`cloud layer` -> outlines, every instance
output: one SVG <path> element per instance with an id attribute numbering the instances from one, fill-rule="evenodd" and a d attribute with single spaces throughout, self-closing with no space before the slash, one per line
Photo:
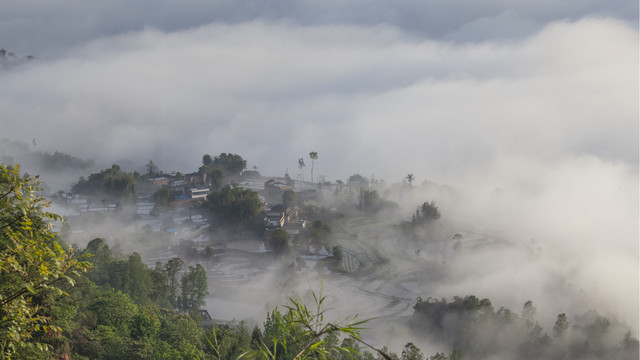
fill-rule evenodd
<path id="1" fill-rule="evenodd" d="M 213 24 L 187 31 L 171 33 L 149 30 L 94 41 L 58 60 L 44 61 L 1 74 L 0 104 L 1 132 L 24 142 L 36 138 L 41 146 L 106 161 L 127 157 L 142 162 L 151 158 L 167 170 L 192 170 L 204 153 L 237 152 L 269 174 L 295 173 L 298 159 L 312 150 L 319 151 L 318 173 L 330 179 L 343 178 L 357 171 L 395 181 L 411 171 L 419 179 L 449 180 L 461 172 L 477 171 L 507 153 L 535 159 L 553 159 L 565 156 L 594 155 L 602 158 L 637 163 L 638 35 L 623 22 L 609 19 L 588 19 L 575 22 L 552 23 L 533 36 L 509 43 L 491 41 L 464 45 L 413 38 L 395 27 L 326 26 L 306 27 L 282 23 L 251 22 L 233 26 Z"/>

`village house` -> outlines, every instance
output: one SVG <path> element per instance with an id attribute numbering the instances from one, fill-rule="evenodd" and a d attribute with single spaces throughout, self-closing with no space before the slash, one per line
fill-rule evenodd
<path id="1" fill-rule="evenodd" d="M 162 176 L 164 177 L 160 177 L 154 178 L 149 180 L 151 183 L 156 189 L 159 188 L 165 187 L 169 185 L 170 179 L 167 177 L 166 177 Z"/>
<path id="2" fill-rule="evenodd" d="M 170 203 L 171 206 L 178 206 L 185 205 L 195 200 L 205 200 L 210 190 L 209 188 L 202 185 L 197 186 L 193 186 L 193 184 L 186 180 L 177 180 L 169 183 L 168 187 L 171 193 L 172 200 Z"/>
<path id="3" fill-rule="evenodd" d="M 209 193 L 210 189 L 206 187 L 202 187 L 200 188 L 190 188 L 189 191 L 190 196 L 192 200 L 199 199 L 206 199 L 206 198 Z"/>
<path id="4" fill-rule="evenodd" d="M 295 234 L 300 233 L 306 226 L 306 221 L 300 218 L 300 208 L 296 206 L 291 206 L 287 207 L 281 203 L 272 207 L 266 214 L 264 218 L 265 236 L 268 240 L 275 229 L 285 229 L 288 233 Z"/>
<path id="5" fill-rule="evenodd" d="M 284 219 L 284 212 L 274 211 L 268 211 L 264 219 L 264 225 L 266 230 L 273 230 L 284 227 L 285 222 Z"/>

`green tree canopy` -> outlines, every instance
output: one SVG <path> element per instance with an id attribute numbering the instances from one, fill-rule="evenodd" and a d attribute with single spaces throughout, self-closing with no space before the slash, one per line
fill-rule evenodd
<path id="1" fill-rule="evenodd" d="M 202 158 L 202 164 L 205 166 L 209 166 L 213 163 L 213 159 L 211 155 L 207 154 L 204 154 Z"/>
<path id="2" fill-rule="evenodd" d="M 247 223 L 261 212 L 261 201 L 258 195 L 255 191 L 238 187 L 234 187 L 227 185 L 222 188 L 212 192 L 207 197 L 207 201 L 213 215 L 217 216 L 219 219 L 228 221 L 234 224 Z"/>
<path id="3" fill-rule="evenodd" d="M 81 254 L 88 257 L 88 261 L 93 265 L 92 270 L 88 272 L 87 277 L 92 281 L 99 285 L 102 285 L 108 283 L 109 274 L 108 273 L 108 267 L 113 260 L 112 251 L 106 243 L 104 239 L 100 238 L 92 239 L 87 245 L 86 248 Z"/>
<path id="4" fill-rule="evenodd" d="M 56 234 L 51 231 L 51 222 L 63 220 L 58 216 L 42 210 L 49 205 L 38 193 L 40 189 L 38 179 L 20 176 L 18 165 L 10 168 L 0 163 L 0 320 L 0 346 L 3 358 L 11 358 L 15 352 L 25 348 L 36 350 L 45 350 L 47 346 L 33 339 L 33 333 L 37 331 L 52 333 L 59 331 L 59 327 L 46 315 L 52 304 L 43 302 L 48 295 L 62 296 L 66 295 L 65 290 L 76 282 L 70 277 L 88 269 L 89 265 L 74 258 L 72 249 L 62 245 Z"/>
<path id="5" fill-rule="evenodd" d="M 403 349 L 401 356 L 401 360 L 424 360 L 425 358 L 423 354 L 417 346 L 415 346 L 412 342 L 408 342 Z"/>
<path id="6" fill-rule="evenodd" d="M 208 173 L 209 179 L 209 183 L 212 189 L 217 190 L 215 189 L 219 189 L 224 186 L 226 179 L 226 174 L 224 170 L 221 166 L 213 166 L 209 172 Z"/>
<path id="7" fill-rule="evenodd" d="M 434 221 L 440 219 L 441 215 L 435 201 L 425 202 L 417 208 L 415 213 L 412 218 L 411 224 L 415 226 L 420 225 L 427 224 Z"/>
<path id="8" fill-rule="evenodd" d="M 271 237 L 271 245 L 275 253 L 279 255 L 283 255 L 289 252 L 289 234 L 283 229 L 278 229 L 274 230 Z"/>
<path id="9" fill-rule="evenodd" d="M 203 164 L 203 169 L 213 169 L 219 167 L 223 170 L 226 175 L 232 176 L 239 175 L 247 166 L 247 161 L 237 154 L 225 153 L 221 153 L 221 154 L 212 158 L 211 155 L 207 154 L 204 155 L 202 160 Z"/>
<path id="10" fill-rule="evenodd" d="M 143 304 L 149 301 L 149 296 L 152 290 L 152 271 L 143 263 L 139 254 L 134 252 L 130 254 L 127 260 L 121 260 L 112 262 L 109 267 L 109 284 L 114 288 L 123 291 L 138 303 Z"/>
<path id="11" fill-rule="evenodd" d="M 138 308 L 128 295 L 118 290 L 110 289 L 102 294 L 92 301 L 89 307 L 97 317 L 97 325 L 111 326 L 117 329 L 121 329 L 129 325 L 127 324 L 133 316 L 138 313 Z"/>
<path id="12" fill-rule="evenodd" d="M 129 200 L 134 198 L 136 193 L 134 174 L 123 172 L 118 165 L 114 164 L 111 168 L 100 171 L 102 172 L 90 174 L 88 178 L 81 177 L 76 184 L 71 187 L 74 193 L 98 197 L 104 196 L 116 200 L 125 199 Z"/>
<path id="13" fill-rule="evenodd" d="M 177 307 L 179 297 L 178 292 L 179 284 L 177 274 L 181 270 L 184 263 L 182 259 L 178 257 L 174 257 L 167 262 L 164 266 L 166 271 L 167 277 L 167 283 L 169 291 L 169 302 L 173 307 Z"/>
<path id="14" fill-rule="evenodd" d="M 181 310 L 187 312 L 199 309 L 206 304 L 204 300 L 208 293 L 208 287 L 207 283 L 206 272 L 202 265 L 198 264 L 195 266 L 190 266 L 188 271 L 181 279 L 181 287 L 180 306 Z"/>

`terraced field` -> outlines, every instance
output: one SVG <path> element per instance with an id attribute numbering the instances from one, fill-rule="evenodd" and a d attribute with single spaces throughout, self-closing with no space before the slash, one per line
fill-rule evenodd
<path id="1" fill-rule="evenodd" d="M 294 294 L 300 295 L 307 302 L 311 300 L 310 292 L 322 290 L 336 318 L 357 314 L 362 318 L 376 318 L 378 322 L 403 317 L 413 313 L 412 307 L 418 296 L 424 296 L 425 272 L 430 271 L 427 263 L 419 261 L 393 264 L 375 247 L 377 242 L 384 241 L 382 229 L 387 229 L 396 222 L 390 221 L 372 221 L 364 217 L 355 217 L 335 225 L 333 229 L 334 239 L 330 246 L 338 245 L 343 249 L 342 272 L 332 271 L 326 255 L 303 256 L 293 265 L 277 265 L 269 252 L 258 252 L 257 244 L 253 252 L 249 249 L 222 252 L 206 264 L 211 295 L 207 300 L 207 308 L 214 318 L 227 321 L 234 320 L 253 319 L 259 323 L 267 311 L 287 302 L 287 298 Z"/>
<path id="2" fill-rule="evenodd" d="M 368 326 L 378 330 L 391 328 L 395 321 L 405 319 L 411 315 L 417 297 L 443 296 L 435 293 L 436 289 L 446 283 L 446 268 L 445 259 L 451 258 L 454 247 L 471 251 L 479 247 L 495 244 L 495 240 L 466 233 L 457 238 L 429 245 L 396 241 L 398 219 L 374 218 L 351 214 L 338 222 L 332 223 L 332 241 L 325 247 L 309 246 L 309 252 L 305 254 L 305 246 L 297 248 L 302 252 L 295 260 L 277 261 L 273 253 L 266 250 L 264 243 L 240 237 L 216 248 L 215 253 L 208 261 L 201 263 L 207 271 L 210 295 L 206 300 L 206 308 L 215 320 L 227 322 L 246 320 L 251 323 L 261 324 L 268 312 L 287 303 L 290 296 L 300 296 L 309 306 L 314 301 L 310 291 L 321 292 L 327 297 L 327 319 L 337 319 L 358 314 L 360 319 L 374 319 Z M 329 249 L 336 245 L 342 249 L 343 257 L 339 264 L 332 260 Z M 158 254 L 155 260 L 163 261 L 174 256 L 170 249 Z"/>

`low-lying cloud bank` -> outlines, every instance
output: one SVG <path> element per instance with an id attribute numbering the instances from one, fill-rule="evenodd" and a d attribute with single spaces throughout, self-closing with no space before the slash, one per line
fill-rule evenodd
<path id="1" fill-rule="evenodd" d="M 457 226 L 498 241 L 493 245 L 464 253 L 453 259 L 451 279 L 436 291 L 444 296 L 451 296 L 463 293 L 489 297 L 497 303 L 517 310 L 528 298 L 538 305 L 545 324 L 552 324 L 557 313 L 578 313 L 593 309 L 612 316 L 638 330 L 639 277 L 638 272 L 638 180 L 637 169 L 621 162 L 609 162 L 590 156 L 573 159 L 564 159 L 549 163 L 528 161 L 518 158 L 505 159 L 490 169 L 486 174 L 467 179 L 467 191 L 456 204 L 443 205 L 443 211 Z"/>
<path id="2" fill-rule="evenodd" d="M 128 157 L 143 163 L 153 158 L 164 170 L 193 170 L 203 153 L 237 152 L 267 174 L 296 173 L 298 159 L 314 149 L 320 154 L 315 174 L 324 174 L 330 180 L 361 172 L 394 181 L 411 172 L 419 179 L 450 182 L 461 173 L 480 171 L 507 153 L 543 161 L 586 155 L 637 164 L 638 36 L 625 22 L 609 19 L 585 19 L 575 22 L 554 22 L 532 37 L 509 43 L 490 41 L 465 45 L 415 38 L 396 28 L 385 26 L 299 26 L 288 23 L 253 22 L 236 25 L 213 24 L 186 31 L 167 33 L 151 29 L 94 41 L 58 60 L 43 61 L 0 74 L 0 101 L 1 133 L 28 143 L 34 137 L 42 148 L 59 150 L 106 162 Z"/>

